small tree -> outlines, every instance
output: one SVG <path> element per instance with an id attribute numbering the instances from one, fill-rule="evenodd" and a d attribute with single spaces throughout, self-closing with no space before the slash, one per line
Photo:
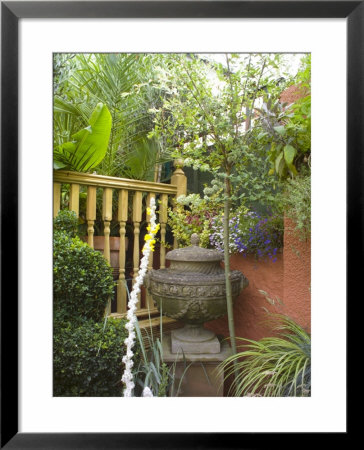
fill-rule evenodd
<path id="1" fill-rule="evenodd" d="M 254 54 L 243 55 L 225 54 L 225 63 L 216 63 L 198 56 L 188 55 L 168 55 L 165 68 L 160 68 L 160 87 L 166 94 L 162 109 L 156 111 L 154 136 L 171 136 L 170 142 L 173 146 L 177 135 L 178 139 L 178 148 L 174 150 L 174 156 L 184 159 L 185 165 L 191 165 L 195 169 L 209 171 L 214 175 L 213 190 L 217 193 L 222 187 L 224 207 L 224 257 L 228 319 L 232 350 L 236 354 L 236 346 L 230 274 L 229 251 L 229 217 L 231 205 L 244 196 L 239 189 L 244 180 L 243 173 L 253 156 L 250 151 L 251 139 L 256 140 L 255 119 L 255 109 L 258 98 L 264 96 L 268 91 L 277 92 L 276 80 L 280 77 L 273 72 L 278 68 L 280 55 Z M 167 113 L 170 120 L 165 120 Z"/>

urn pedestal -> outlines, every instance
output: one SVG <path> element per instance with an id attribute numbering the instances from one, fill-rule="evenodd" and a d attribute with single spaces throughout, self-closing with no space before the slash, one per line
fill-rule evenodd
<path id="1" fill-rule="evenodd" d="M 163 360 L 170 366 L 174 365 L 174 381 L 169 393 L 171 396 L 186 397 L 222 397 L 224 393 L 224 373 L 218 373 L 216 369 L 219 364 L 231 355 L 231 349 L 227 341 L 221 342 L 220 352 L 216 353 L 197 354 L 183 353 L 179 352 L 178 354 L 172 352 L 171 345 L 171 336 L 163 336 L 162 344 L 163 350 Z"/>

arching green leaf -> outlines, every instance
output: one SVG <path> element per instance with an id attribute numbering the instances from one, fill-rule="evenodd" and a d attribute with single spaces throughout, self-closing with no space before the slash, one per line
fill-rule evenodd
<path id="1" fill-rule="evenodd" d="M 54 163 L 55 167 L 63 166 L 64 168 L 81 172 L 85 172 L 91 170 L 101 163 L 106 154 L 107 149 L 110 136 L 112 122 L 111 115 L 107 107 L 102 103 L 98 103 L 91 115 L 88 126 L 74 134 L 71 142 L 67 142 L 57 147 L 54 152 Z"/>

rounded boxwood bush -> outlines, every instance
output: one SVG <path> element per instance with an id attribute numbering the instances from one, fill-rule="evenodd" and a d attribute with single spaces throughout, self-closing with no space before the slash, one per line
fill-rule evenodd
<path id="1" fill-rule="evenodd" d="M 102 254 L 88 246 L 88 244 L 83 242 L 77 237 L 72 238 L 64 232 L 55 230 L 53 244 L 53 275 L 54 309 L 55 315 L 62 316 L 64 320 L 70 320 L 75 321 L 83 318 L 90 319 L 97 321 L 103 317 L 108 300 L 113 294 L 114 284 L 111 267 Z"/>
<path id="2" fill-rule="evenodd" d="M 66 324 L 56 320 L 54 328 L 53 363 L 54 389 L 53 396 L 121 396 L 123 387 L 121 381 L 123 367 L 122 358 L 125 352 L 125 346 L 124 341 L 127 336 L 124 319 L 108 319 L 106 323 L 89 321 L 75 326 L 70 322 Z M 138 350 L 136 350 L 134 360 L 138 357 Z"/>
<path id="3" fill-rule="evenodd" d="M 75 237 L 77 235 L 78 227 L 78 219 L 76 213 L 73 211 L 66 210 L 62 210 L 58 212 L 58 215 L 54 218 L 53 227 L 55 233 L 59 231 L 64 232 L 71 237 Z"/>

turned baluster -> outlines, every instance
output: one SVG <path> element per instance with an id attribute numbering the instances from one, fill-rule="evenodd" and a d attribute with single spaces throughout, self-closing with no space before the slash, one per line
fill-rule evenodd
<path id="1" fill-rule="evenodd" d="M 125 268 L 126 246 L 125 238 L 126 232 L 126 224 L 128 217 L 128 190 L 119 190 L 118 199 L 118 219 L 120 227 L 120 236 L 119 259 L 119 276 L 117 288 L 117 313 L 125 313 L 127 310 L 127 292 L 125 282 Z"/>
<path id="2" fill-rule="evenodd" d="M 103 193 L 103 210 L 104 232 L 104 256 L 110 264 L 110 223 L 112 219 L 112 188 L 104 188 Z"/>
<path id="3" fill-rule="evenodd" d="M 96 219 L 96 186 L 88 186 L 87 191 L 86 217 L 87 222 L 88 226 L 87 230 L 88 236 L 88 245 L 92 248 L 94 248 L 94 223 Z"/>
<path id="4" fill-rule="evenodd" d="M 160 200 L 159 212 L 160 230 L 161 241 L 160 252 L 160 268 L 163 269 L 165 268 L 165 259 L 166 249 L 165 245 L 166 233 L 167 213 L 168 205 L 168 195 L 166 194 L 162 194 Z"/>
<path id="5" fill-rule="evenodd" d="M 71 184 L 70 187 L 69 206 L 69 211 L 74 211 L 76 214 L 78 218 L 79 214 L 79 184 Z"/>
<path id="6" fill-rule="evenodd" d="M 132 217 L 134 228 L 134 237 L 133 260 L 133 284 L 138 274 L 140 258 L 140 248 L 139 244 L 140 230 L 140 224 L 142 217 L 142 192 L 136 191 L 133 197 L 133 213 Z M 137 306 L 140 309 L 140 295 L 138 296 L 139 300 Z"/>

